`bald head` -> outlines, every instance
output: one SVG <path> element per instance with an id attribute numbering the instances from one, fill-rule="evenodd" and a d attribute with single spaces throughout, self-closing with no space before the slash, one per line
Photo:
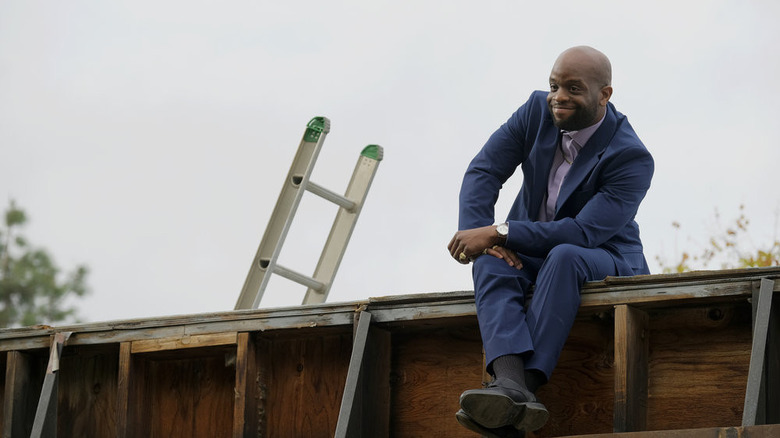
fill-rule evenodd
<path id="1" fill-rule="evenodd" d="M 593 81 L 601 87 L 611 85 L 612 71 L 610 62 L 606 55 L 599 51 L 589 46 L 577 46 L 568 49 L 561 53 L 557 59 L 553 68 L 555 70 L 556 66 L 564 66 L 578 72 L 585 77 Z"/>
<path id="2" fill-rule="evenodd" d="M 566 50 L 557 58 L 550 75 L 550 91 L 547 98 L 548 107 L 554 123 L 560 129 L 568 131 L 575 131 L 592 125 L 598 122 L 605 114 L 608 102 L 612 94 L 611 79 L 611 64 L 607 57 L 598 50 L 585 46 L 578 46 Z"/>

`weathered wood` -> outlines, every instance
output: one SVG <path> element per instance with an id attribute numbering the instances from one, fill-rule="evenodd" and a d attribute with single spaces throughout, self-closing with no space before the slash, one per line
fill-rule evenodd
<path id="1" fill-rule="evenodd" d="M 744 404 L 742 426 L 751 426 L 756 424 L 756 419 L 766 356 L 766 348 L 774 285 L 774 280 L 762 279 L 757 299 L 757 304 L 753 326 L 753 340 L 746 392 Z"/>
<path id="2" fill-rule="evenodd" d="M 357 322 L 344 391 L 342 397 L 339 414 L 334 436 L 340 438 L 359 437 L 362 420 L 362 388 L 360 388 L 361 376 L 364 369 L 364 361 L 367 343 L 369 339 L 368 335 L 371 321 L 371 312 L 361 311 Z"/>
<path id="3" fill-rule="evenodd" d="M 36 412 L 34 421 L 30 435 L 30 438 L 56 438 L 57 434 L 57 388 L 58 376 L 56 372 L 54 373 L 46 373 L 43 384 L 39 401 Z"/>
<path id="4" fill-rule="evenodd" d="M 742 427 L 719 427 L 695 429 L 687 429 L 667 430 L 609 434 L 572 435 L 565 438 L 777 438 L 780 434 L 780 424 L 773 425 Z"/>
<path id="5" fill-rule="evenodd" d="M 35 416 L 30 438 L 52 437 L 53 438 L 57 436 L 57 413 L 58 373 L 60 366 L 60 356 L 65 343 L 70 336 L 71 332 L 59 332 L 52 336 L 49 359 Z"/>
<path id="6" fill-rule="evenodd" d="M 28 437 L 31 433 L 38 399 L 40 395 L 44 377 L 46 360 L 44 355 L 17 351 L 8 352 L 5 383 L 3 420 L 3 437 L 7 438 L 18 437 Z"/>
<path id="7" fill-rule="evenodd" d="M 166 338 L 132 341 L 131 354 L 170 350 L 178 350 L 192 348 L 199 348 L 212 346 L 233 345 L 237 344 L 237 332 L 227 332 L 225 333 L 220 333 L 201 335 L 186 335 L 182 337 Z"/>
<path id="8" fill-rule="evenodd" d="M 764 402 L 762 411 L 763 417 L 763 424 L 780 424 L 780 294 L 775 293 L 773 299 L 773 304 L 770 318 L 767 343 L 767 349 L 763 387 Z"/>
<path id="9" fill-rule="evenodd" d="M 205 347 L 207 348 L 183 350 L 187 354 L 177 354 L 168 351 L 133 355 L 133 379 L 131 392 L 137 391 L 138 404 L 132 403 L 130 419 L 135 417 L 137 422 L 130 431 L 131 437 L 164 437 L 177 436 L 217 438 L 233 436 L 235 372 L 234 364 L 226 363 L 226 356 L 234 355 L 234 348 L 224 347 Z"/>
<path id="10" fill-rule="evenodd" d="M 362 403 L 361 427 L 357 436 L 364 437 L 388 438 L 390 434 L 390 421 L 391 392 L 390 385 L 391 361 L 391 336 L 390 332 L 374 325 L 368 333 L 369 338 L 366 348 L 364 364 L 360 385 Z"/>
<path id="11" fill-rule="evenodd" d="M 254 337 L 249 333 L 238 333 L 237 338 L 236 365 L 236 376 L 233 425 L 233 438 L 258 436 L 258 386 L 257 355 Z"/>
<path id="12" fill-rule="evenodd" d="M 8 353 L 0 353 L 0 394 L 4 396 L 0 400 L 0 433 L 1 435 L 4 429 L 4 425 L 5 403 L 6 374 L 7 366 L 6 367 Z"/>
<path id="13" fill-rule="evenodd" d="M 433 328 L 398 331 L 393 334 L 391 384 L 392 398 L 391 415 L 393 436 L 404 437 L 474 437 L 473 433 L 460 426 L 455 419 L 460 394 L 466 390 L 480 387 L 482 363 L 482 346 L 475 320 L 469 325 L 445 330 Z"/>
<path id="14" fill-rule="evenodd" d="M 645 430 L 647 423 L 647 388 L 648 380 L 649 332 L 648 327 L 649 317 L 646 312 L 624 305 L 620 305 L 615 307 L 615 401 L 613 431 L 618 432 L 640 431 Z"/>
<path id="15" fill-rule="evenodd" d="M 59 386 L 57 431 L 59 435 L 65 437 L 87 436 L 98 437 L 117 437 L 117 406 L 118 396 L 117 385 L 119 361 L 119 345 L 113 344 L 106 346 L 73 347 L 69 345 L 62 353 L 60 370 L 58 372 Z"/>
<path id="16" fill-rule="evenodd" d="M 747 378 L 751 338 L 750 327 L 750 304 L 746 301 L 735 303 L 722 303 L 716 307 L 709 306 L 656 309 L 648 312 L 650 319 L 650 357 L 648 377 L 648 430 L 660 430 L 715 427 L 729 424 L 736 425 L 741 424 L 743 393 Z"/>
<path id="17" fill-rule="evenodd" d="M 544 403 L 550 413 L 550 418 L 545 426 L 534 434 L 533 438 L 548 437 L 558 437 L 576 434 L 611 432 L 613 428 L 614 388 L 614 321 L 607 315 L 603 318 L 578 317 L 574 324 L 549 383 L 541 387 L 537 394 L 540 401 Z"/>
<path id="18" fill-rule="evenodd" d="M 261 354 L 266 356 L 262 379 L 266 386 L 262 407 L 264 412 L 263 436 L 270 438 L 282 436 L 299 437 L 332 437 L 336 427 L 352 345 L 351 327 L 341 331 L 298 331 L 291 335 L 268 338 Z"/>
<path id="19" fill-rule="evenodd" d="M 131 342 L 124 342 L 120 344 L 119 352 L 117 376 L 116 419 L 117 438 L 127 438 L 132 436 L 132 426 L 135 422 L 135 418 L 131 417 L 131 411 L 136 403 L 132 389 L 131 383 L 135 381 L 133 374 L 134 369 L 132 365 Z"/>

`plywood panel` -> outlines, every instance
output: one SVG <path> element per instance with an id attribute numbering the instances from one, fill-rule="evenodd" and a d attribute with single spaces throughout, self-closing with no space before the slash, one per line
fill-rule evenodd
<path id="1" fill-rule="evenodd" d="M 119 355 L 118 345 L 97 347 L 64 347 L 60 363 L 58 396 L 58 419 L 57 430 L 59 436 L 116 436 L 117 414 L 116 410 L 117 382 Z"/>
<path id="2" fill-rule="evenodd" d="M 332 437 L 335 431 L 348 368 L 352 344 L 351 327 L 339 332 L 328 330 L 312 331 L 301 331 L 295 336 L 283 336 L 262 340 L 258 349 L 262 364 L 261 371 L 262 398 L 259 408 L 263 414 L 260 437 Z"/>
<path id="3" fill-rule="evenodd" d="M 474 437 L 473 433 L 460 426 L 455 419 L 455 414 L 459 408 L 459 395 L 466 390 L 480 387 L 482 380 L 482 345 L 475 317 L 470 325 L 440 329 L 419 329 L 407 331 L 395 330 L 392 336 L 392 356 L 391 387 L 392 401 L 390 426 L 392 437 Z"/>
<path id="4" fill-rule="evenodd" d="M 41 392 L 48 357 L 45 350 L 39 350 L 34 352 L 28 352 L 12 351 L 8 352 L 4 396 L 4 407 L 3 437 L 29 436 L 32 430 L 37 405 Z"/>
<path id="5" fill-rule="evenodd" d="M 228 359 L 235 355 L 235 348 L 215 347 L 201 349 L 188 349 L 184 355 L 174 351 L 162 354 L 135 355 L 133 363 L 133 379 L 141 382 L 133 382 L 140 394 L 139 399 L 144 401 L 140 411 L 130 416 L 140 423 L 130 436 L 158 438 L 178 436 L 212 438 L 231 437 L 233 433 L 233 411 L 235 376 L 235 362 Z"/>
<path id="6" fill-rule="evenodd" d="M 550 419 L 544 427 L 531 436 L 536 437 L 550 437 L 580 434 L 603 433 L 611 432 L 613 427 L 614 379 L 614 350 L 613 321 L 608 315 L 604 318 L 589 317 L 577 319 L 566 342 L 557 366 L 553 373 L 550 382 L 539 390 L 537 395 L 550 411 Z"/>
<path id="7" fill-rule="evenodd" d="M 693 307 L 677 309 L 668 309 L 651 313 L 648 413 L 648 430 L 715 427 L 741 424 L 742 411 L 748 371 L 751 341 L 750 306 L 747 302 L 727 304 L 716 307 Z"/>

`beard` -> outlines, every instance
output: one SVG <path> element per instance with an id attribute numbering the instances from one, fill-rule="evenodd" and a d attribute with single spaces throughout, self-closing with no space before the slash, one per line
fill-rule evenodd
<path id="1" fill-rule="evenodd" d="M 555 117 L 552 107 L 552 103 L 548 103 L 548 110 L 552 118 L 554 125 L 560 129 L 566 131 L 576 131 L 592 125 L 598 122 L 598 103 L 597 101 L 590 105 L 586 106 L 574 105 L 573 112 L 570 116 L 565 119 L 560 120 Z"/>

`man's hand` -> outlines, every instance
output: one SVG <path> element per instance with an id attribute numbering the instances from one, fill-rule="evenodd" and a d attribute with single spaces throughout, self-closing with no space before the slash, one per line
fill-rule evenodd
<path id="1" fill-rule="evenodd" d="M 463 264 L 467 264 L 479 255 L 487 254 L 504 260 L 511 266 L 521 269 L 522 265 L 515 252 L 500 245 L 502 238 L 497 234 L 495 226 L 488 226 L 479 228 L 457 231 L 448 245 L 448 249 L 452 257 L 459 262 Z"/>

